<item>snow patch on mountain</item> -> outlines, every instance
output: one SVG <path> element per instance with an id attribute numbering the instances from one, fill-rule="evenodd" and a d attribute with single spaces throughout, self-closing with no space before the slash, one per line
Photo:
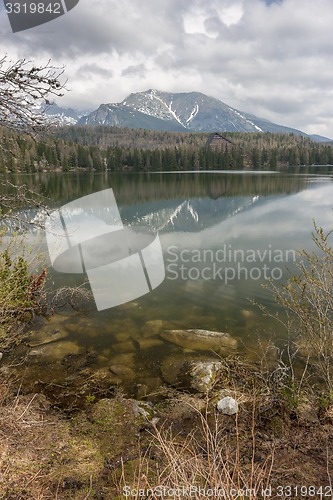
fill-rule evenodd
<path id="1" fill-rule="evenodd" d="M 199 112 L 199 108 L 198 104 L 196 104 L 191 112 L 190 116 L 189 117 L 186 121 L 186 125 L 188 125 L 198 113 Z"/>
<path id="2" fill-rule="evenodd" d="M 159 97 L 155 97 L 159 100 L 163 103 L 164 103 L 167 108 L 169 111 L 171 115 L 178 123 L 186 128 L 186 126 L 185 126 L 177 115 L 175 111 L 173 111 L 172 106 L 173 101 L 172 99 L 169 105 L 168 105 L 161 99 Z"/>
<path id="3" fill-rule="evenodd" d="M 231 108 L 230 109 L 241 118 L 243 119 L 251 125 L 259 132 L 263 132 L 263 130 L 252 122 L 252 121 L 247 118 L 239 112 Z"/>

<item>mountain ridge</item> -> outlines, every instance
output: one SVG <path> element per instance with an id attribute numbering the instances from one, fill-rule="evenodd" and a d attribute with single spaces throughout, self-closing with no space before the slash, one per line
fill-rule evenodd
<path id="1" fill-rule="evenodd" d="M 168 129 L 176 131 L 209 132 L 217 131 L 234 132 L 264 132 L 268 131 L 275 132 L 279 131 L 305 134 L 297 129 L 281 126 L 249 114 L 237 110 L 217 99 L 198 92 L 169 93 L 153 89 L 130 94 L 120 103 L 101 104 L 98 109 L 80 119 L 77 124 L 126 126 L 129 122 L 127 114 L 141 113 L 135 118 L 144 116 L 153 119 L 157 119 L 169 124 Z M 155 129 L 154 125 L 150 128 Z"/>
<path id="2" fill-rule="evenodd" d="M 236 109 L 216 98 L 208 96 L 200 92 L 185 92 L 175 93 L 165 92 L 155 89 L 148 90 L 129 94 L 122 102 L 101 104 L 97 109 L 83 116 L 77 116 L 76 125 L 85 125 L 96 126 L 100 125 L 115 126 L 126 128 L 141 128 L 151 130 L 183 132 L 257 132 L 292 133 L 303 136 L 312 137 L 298 129 L 274 123 L 266 119 Z M 317 141 L 331 140 L 314 134 L 313 139 Z M 73 125 L 73 113 L 70 119 Z M 64 112 L 61 119 L 64 120 Z"/>

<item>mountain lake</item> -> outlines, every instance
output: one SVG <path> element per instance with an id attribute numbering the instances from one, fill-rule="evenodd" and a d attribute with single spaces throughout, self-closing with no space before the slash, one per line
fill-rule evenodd
<path id="1" fill-rule="evenodd" d="M 284 342 L 287 334 L 281 323 L 262 313 L 257 304 L 265 306 L 270 314 L 285 315 L 266 286 L 271 278 L 275 284 L 284 283 L 295 267 L 299 249 L 315 250 L 311 235 L 314 229 L 313 221 L 327 232 L 333 228 L 333 167 L 301 167 L 294 171 L 283 172 L 249 171 L 135 173 L 44 173 L 11 175 L 10 182 L 39 188 L 53 209 L 92 193 L 112 188 L 124 226 L 145 226 L 158 232 L 163 253 L 165 280 L 149 293 L 116 307 L 98 311 L 92 298 L 79 311 L 65 305 L 49 318 L 39 318 L 33 324 L 27 342 L 6 355 L 1 362 L 15 368 L 28 390 L 35 386 L 54 395 L 67 387 L 86 397 L 91 393 L 86 381 L 95 377 L 102 395 L 118 384 L 128 395 L 144 397 L 172 383 L 174 364 L 181 359 L 215 359 L 232 354 L 243 356 L 254 362 L 259 362 L 264 353 L 274 357 Z M 28 247 L 45 255 L 48 272 L 48 288 L 83 285 L 90 289 L 86 274 L 66 274 L 53 270 L 49 261 L 44 231 L 29 225 L 24 237 Z M 204 342 L 201 347 L 187 339 L 181 341 L 168 331 L 192 329 L 226 332 L 235 341 L 217 351 Z M 19 214 L 28 221 L 42 219 L 42 213 L 26 206 Z"/>

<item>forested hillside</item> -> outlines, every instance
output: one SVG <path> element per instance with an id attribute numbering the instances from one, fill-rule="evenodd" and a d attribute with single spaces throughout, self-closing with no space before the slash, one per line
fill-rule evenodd
<path id="1" fill-rule="evenodd" d="M 240 169 L 246 168 L 263 170 L 302 165 L 322 165 L 333 164 L 333 148 L 331 144 L 314 142 L 310 138 L 292 134 L 254 133 L 225 133 L 224 135 L 231 143 L 230 147 L 215 150 L 208 145 L 210 134 L 205 133 L 161 132 L 139 129 L 133 130 L 114 127 L 82 127 L 72 126 L 54 130 L 53 134 L 39 138 L 35 141 L 29 136 L 12 132 L 4 129 L 0 129 L 0 171 L 4 173 L 18 171 L 29 172 L 55 170 L 66 171 L 77 169 L 123 171 L 156 171 Z"/>

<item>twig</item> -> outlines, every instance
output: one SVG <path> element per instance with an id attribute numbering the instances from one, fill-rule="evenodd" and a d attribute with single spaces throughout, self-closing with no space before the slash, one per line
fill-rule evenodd
<path id="1" fill-rule="evenodd" d="M 92 479 L 92 475 L 90 475 L 90 485 L 89 490 L 87 494 L 84 498 L 83 500 L 87 500 L 89 497 L 92 491 L 92 483 L 93 485 Z"/>
<path id="2" fill-rule="evenodd" d="M 18 420 L 20 420 L 28 410 L 34 400 L 37 395 L 37 392 L 32 398 L 25 409 L 22 413 L 17 419 Z"/>

